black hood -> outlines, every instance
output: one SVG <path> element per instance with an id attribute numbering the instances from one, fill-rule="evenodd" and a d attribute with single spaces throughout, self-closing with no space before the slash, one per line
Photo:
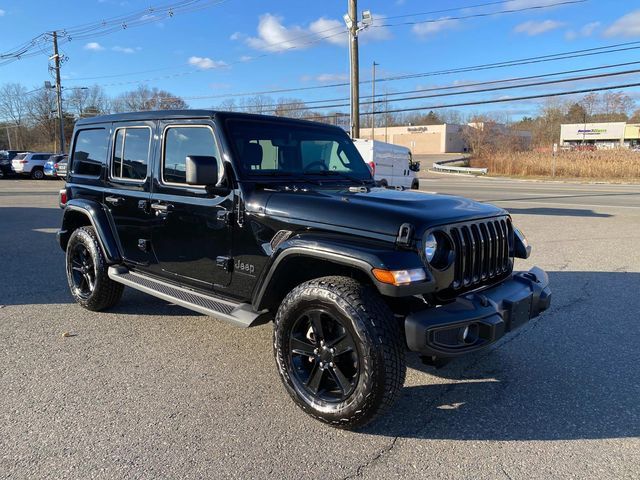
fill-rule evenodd
<path id="1" fill-rule="evenodd" d="M 425 193 L 409 190 L 401 191 L 382 188 L 374 188 L 366 192 L 351 192 L 347 189 L 333 190 L 314 190 L 255 192 L 247 198 L 247 210 L 299 224 L 326 224 L 328 228 L 332 226 L 370 232 L 383 235 L 396 236 L 402 223 L 410 223 L 415 227 L 417 235 L 421 235 L 425 230 L 434 226 L 502 215 L 506 215 L 506 211 L 493 205 L 481 203 L 462 197 Z"/>

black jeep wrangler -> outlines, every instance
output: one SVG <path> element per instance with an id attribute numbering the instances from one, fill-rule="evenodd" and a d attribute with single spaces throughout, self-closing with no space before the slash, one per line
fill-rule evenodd
<path id="1" fill-rule="evenodd" d="M 125 285 L 242 327 L 274 321 L 274 355 L 284 386 L 298 405 L 315 418 L 342 428 L 359 427 L 390 406 L 399 394 L 405 377 L 405 350 L 415 351 L 427 361 L 436 362 L 485 348 L 549 307 L 551 294 L 546 273 L 537 267 L 527 272 L 513 272 L 514 257 L 527 258 L 531 252 L 526 240 L 503 209 L 463 198 L 376 187 L 369 170 L 346 133 L 337 127 L 297 120 L 224 112 L 190 110 L 132 113 L 83 119 L 77 123 L 73 138 L 66 187 L 59 194 L 64 219 L 57 238 L 66 255 L 66 270 L 72 295 L 79 304 L 90 310 L 104 310 L 118 303 Z"/>

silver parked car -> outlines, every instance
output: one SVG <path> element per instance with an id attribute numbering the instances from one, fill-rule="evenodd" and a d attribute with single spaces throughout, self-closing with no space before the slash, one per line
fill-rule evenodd
<path id="1" fill-rule="evenodd" d="M 30 176 L 34 179 L 39 180 L 43 179 L 45 177 L 44 168 L 45 164 L 54 153 L 32 152 L 23 152 L 15 156 L 12 161 L 12 166 L 15 173 L 19 175 Z"/>

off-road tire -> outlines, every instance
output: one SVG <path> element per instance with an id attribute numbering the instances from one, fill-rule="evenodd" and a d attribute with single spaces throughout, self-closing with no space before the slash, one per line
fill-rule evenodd
<path id="1" fill-rule="evenodd" d="M 400 325 L 387 305 L 371 288 L 347 277 L 331 276 L 311 280 L 296 287 L 285 297 L 277 312 L 274 328 L 274 353 L 281 378 L 287 391 L 299 407 L 314 418 L 340 428 L 352 429 L 364 426 L 389 408 L 395 402 L 402 388 L 406 373 L 405 346 Z M 299 394 L 288 367 L 289 337 L 293 325 L 300 312 L 314 304 L 335 313 L 350 331 L 358 349 L 360 371 L 356 386 L 348 398 L 340 403 L 328 403 L 320 399 L 310 402 Z"/>
<path id="2" fill-rule="evenodd" d="M 99 311 L 107 309 L 117 304 L 121 297 L 124 289 L 123 285 L 113 281 L 108 276 L 108 267 L 95 231 L 92 227 L 87 226 L 76 229 L 72 234 L 67 245 L 66 264 L 67 278 L 71 293 L 77 303 L 89 310 L 94 311 Z M 82 243 L 86 248 L 90 254 L 95 268 L 95 286 L 91 294 L 85 298 L 76 294 L 71 274 L 70 252 L 77 243 Z"/>

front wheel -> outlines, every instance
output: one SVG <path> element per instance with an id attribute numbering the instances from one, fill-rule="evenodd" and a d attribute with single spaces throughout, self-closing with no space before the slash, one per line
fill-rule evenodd
<path id="1" fill-rule="evenodd" d="M 401 329 L 389 308 L 375 292 L 351 278 L 343 277 L 324 277 L 303 283 L 290 292 L 283 301 L 276 315 L 274 330 L 274 353 L 281 378 L 288 392 L 299 406 L 312 417 L 341 428 L 355 428 L 363 426 L 392 405 L 398 396 L 403 385 L 406 370 Z"/>
<path id="2" fill-rule="evenodd" d="M 116 304 L 122 296 L 124 286 L 108 278 L 108 266 L 103 255 L 96 233 L 92 227 L 81 227 L 74 231 L 69 240 L 66 252 L 66 267 L 68 283 L 74 300 L 88 310 L 97 311 L 103 310 Z"/>

